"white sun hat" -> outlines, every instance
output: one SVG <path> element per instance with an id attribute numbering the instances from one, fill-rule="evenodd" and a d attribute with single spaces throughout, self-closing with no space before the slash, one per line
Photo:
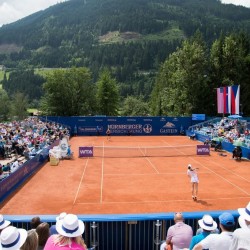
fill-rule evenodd
<path id="1" fill-rule="evenodd" d="M 216 229 L 217 228 L 217 224 L 210 215 L 207 214 L 203 216 L 203 218 L 198 221 L 199 226 L 203 229 L 208 231 L 212 231 Z"/>
<path id="2" fill-rule="evenodd" d="M 56 217 L 56 221 L 62 220 L 67 214 L 66 212 L 63 212 L 59 214 L 60 215 Z"/>
<path id="3" fill-rule="evenodd" d="M 250 221 L 250 202 L 249 202 L 246 208 L 238 208 L 238 211 L 241 217 L 245 220 Z"/>
<path id="4" fill-rule="evenodd" d="M 6 221 L 1 213 L 0 215 L 0 230 L 5 228 L 10 225 L 11 222 L 7 220 Z"/>
<path id="5" fill-rule="evenodd" d="M 58 220 L 56 223 L 56 229 L 59 234 L 70 238 L 79 236 L 83 234 L 85 228 L 84 223 L 80 220 L 78 220 L 78 218 L 76 215 L 72 214 L 67 214 L 62 220 Z"/>
<path id="6" fill-rule="evenodd" d="M 11 226 L 7 226 L 1 233 L 1 234 L 0 238 L 2 250 L 16 250 L 20 248 L 24 243 L 26 241 L 27 235 L 27 231 L 24 229 L 19 229 L 15 227 Z"/>

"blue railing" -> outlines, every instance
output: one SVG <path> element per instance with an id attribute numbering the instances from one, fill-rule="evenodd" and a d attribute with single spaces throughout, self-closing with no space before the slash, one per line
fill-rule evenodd
<path id="1" fill-rule="evenodd" d="M 97 250 L 134 250 L 138 249 L 149 250 L 159 250 L 161 242 L 165 240 L 167 229 L 174 224 L 173 218 L 175 213 L 162 213 L 158 214 L 147 214 L 101 215 L 77 215 L 85 224 L 85 230 L 83 237 L 88 247 L 93 247 Z M 10 220 L 14 226 L 21 228 L 30 229 L 30 221 L 35 216 L 40 216 L 41 221 L 50 223 L 50 225 L 55 224 L 55 219 L 57 215 L 32 215 L 26 216 L 12 215 L 5 215 L 5 219 Z M 206 211 L 202 212 L 189 212 L 183 213 L 186 223 L 192 227 L 195 235 L 198 226 L 198 220 L 205 214 L 210 214 L 218 223 L 218 218 L 221 213 L 226 211 Z M 239 215 L 237 211 L 228 210 L 227 212 L 231 212 L 235 216 L 236 227 L 238 227 L 237 219 Z"/>

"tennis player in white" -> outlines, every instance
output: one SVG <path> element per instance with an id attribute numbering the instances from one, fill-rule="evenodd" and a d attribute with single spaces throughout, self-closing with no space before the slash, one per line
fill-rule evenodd
<path id="1" fill-rule="evenodd" d="M 197 201 L 198 189 L 198 184 L 199 182 L 197 170 L 199 168 L 195 168 L 193 169 L 190 163 L 188 166 L 187 174 L 190 178 L 191 179 L 192 191 L 192 196 L 193 200 Z"/>

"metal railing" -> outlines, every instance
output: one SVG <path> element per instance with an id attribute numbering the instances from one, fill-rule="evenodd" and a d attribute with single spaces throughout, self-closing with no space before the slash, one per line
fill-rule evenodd
<path id="1" fill-rule="evenodd" d="M 148 250 L 160 250 L 160 244 L 164 241 L 169 227 L 174 224 L 173 218 L 175 213 L 163 213 L 161 214 L 155 214 L 113 215 L 78 215 L 78 218 L 85 222 L 85 230 L 83 237 L 88 247 L 97 250 L 135 250 L 139 249 Z M 42 222 L 48 222 L 50 225 L 55 224 L 56 215 L 13 216 L 9 216 L 5 215 L 5 219 L 10 220 L 14 226 L 21 228 L 30 229 L 30 221 L 35 216 L 39 216 Z M 223 211 L 205 211 L 203 212 L 191 212 L 183 213 L 186 223 L 192 227 L 195 235 L 198 226 L 198 220 L 205 214 L 210 214 L 218 223 L 218 217 Z M 237 227 L 238 227 L 237 219 L 239 215 L 238 215 L 237 211 L 228 211 L 234 215 Z"/>

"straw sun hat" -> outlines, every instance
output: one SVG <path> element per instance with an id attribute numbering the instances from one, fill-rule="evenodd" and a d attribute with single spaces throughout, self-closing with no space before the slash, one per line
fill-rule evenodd
<path id="1" fill-rule="evenodd" d="M 0 215 L 0 230 L 5 228 L 10 225 L 10 221 L 4 219 L 3 215 L 1 213 Z"/>
<path id="2" fill-rule="evenodd" d="M 56 229 L 59 234 L 70 238 L 79 236 L 83 234 L 85 228 L 84 223 L 80 220 L 78 220 L 78 218 L 76 215 L 72 214 L 68 214 L 62 219 L 57 221 L 56 224 Z"/>
<path id="3" fill-rule="evenodd" d="M 15 227 L 11 226 L 7 226 L 1 233 L 0 239 L 1 243 L 1 248 L 0 249 L 5 250 L 15 250 L 20 248 L 24 243 L 27 237 L 27 231 L 24 229 L 19 229 Z"/>
<path id="4" fill-rule="evenodd" d="M 203 218 L 198 221 L 199 226 L 203 229 L 208 231 L 212 231 L 216 229 L 217 228 L 217 224 L 210 215 L 204 215 Z"/>
<path id="5" fill-rule="evenodd" d="M 238 220 L 241 227 L 242 228 L 248 228 L 248 227 L 245 220 L 250 221 L 250 202 L 249 202 L 246 208 L 238 208 L 238 211 L 240 215 Z"/>

